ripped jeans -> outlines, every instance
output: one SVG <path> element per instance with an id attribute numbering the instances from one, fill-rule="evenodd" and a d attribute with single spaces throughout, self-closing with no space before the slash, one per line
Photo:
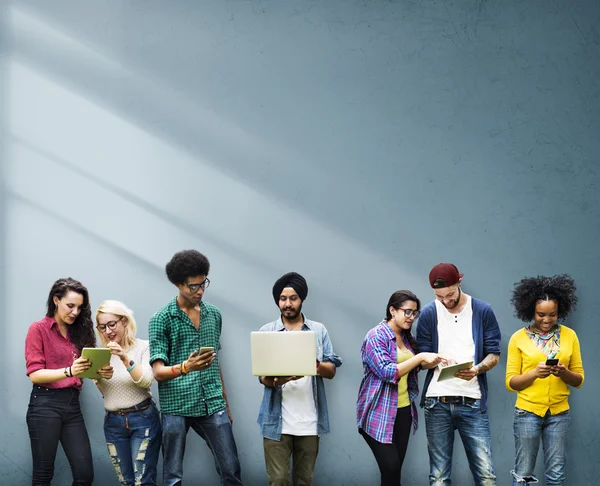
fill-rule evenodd
<path id="1" fill-rule="evenodd" d="M 513 485 L 520 486 L 539 482 L 534 474 L 534 470 L 541 440 L 543 446 L 545 478 L 547 486 L 565 486 L 565 466 L 567 450 L 567 439 L 570 422 L 570 410 L 553 415 L 549 411 L 542 417 L 530 412 L 515 407 L 514 415 L 515 459 L 515 469 L 511 471 L 513 478 Z"/>
<path id="2" fill-rule="evenodd" d="M 453 404 L 443 403 L 436 398 L 425 398 L 425 415 L 427 442 L 430 462 L 429 485 L 434 486 L 446 486 L 451 484 L 452 459 L 455 434 L 455 429 L 459 432 L 474 481 L 476 486 L 495 486 L 496 482 L 491 451 L 491 439 L 488 414 L 480 410 L 480 399 L 468 404 Z"/>
<path id="3" fill-rule="evenodd" d="M 105 412 L 104 429 L 109 454 L 120 484 L 124 486 L 157 485 L 157 466 L 161 445 L 162 431 L 159 413 L 153 401 L 148 408 L 122 415 L 114 413 Z"/>

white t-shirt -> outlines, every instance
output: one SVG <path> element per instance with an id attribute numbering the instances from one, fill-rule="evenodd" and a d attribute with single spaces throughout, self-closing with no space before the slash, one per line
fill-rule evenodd
<path id="1" fill-rule="evenodd" d="M 458 363 L 474 360 L 475 352 L 475 345 L 472 332 L 472 322 L 473 314 L 471 297 L 467 295 L 467 301 L 462 311 L 458 314 L 451 314 L 440 301 L 435 301 L 438 322 L 437 326 L 438 334 L 438 353 L 444 357 L 453 359 Z M 440 371 L 439 367 L 434 370 L 434 375 L 426 393 L 426 397 L 453 396 L 462 396 L 477 399 L 481 399 L 481 391 L 476 377 L 468 381 L 458 378 L 437 382 Z"/>
<path id="2" fill-rule="evenodd" d="M 317 435 L 317 429 L 318 417 L 313 389 L 311 376 L 307 376 L 294 381 L 287 382 L 282 391 L 282 434 L 301 436 Z"/>

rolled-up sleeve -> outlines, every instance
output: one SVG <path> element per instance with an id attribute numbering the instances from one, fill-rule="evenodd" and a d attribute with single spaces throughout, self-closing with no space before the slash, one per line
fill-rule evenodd
<path id="1" fill-rule="evenodd" d="M 44 352 L 44 346 L 41 332 L 39 326 L 33 324 L 29 329 L 26 337 L 25 346 L 26 372 L 27 376 L 36 371 L 46 368 L 46 362 Z"/>
<path id="2" fill-rule="evenodd" d="M 432 339 L 431 330 L 433 326 L 433 322 L 431 318 L 431 311 L 428 312 L 424 311 L 419 318 L 417 328 L 417 335 L 416 337 L 418 349 L 421 352 L 436 352 L 433 348 L 433 343 Z"/>
<path id="3" fill-rule="evenodd" d="M 323 353 L 323 362 L 329 362 L 334 364 L 336 368 L 342 366 L 342 358 L 335 354 L 332 343 L 327 330 L 323 327 L 322 341 Z"/>
<path id="4" fill-rule="evenodd" d="M 494 312 L 491 307 L 488 307 L 484 314 L 484 331 L 483 354 L 483 358 L 489 354 L 493 354 L 500 355 L 501 353 L 500 343 L 501 337 L 501 333 L 497 319 Z"/>
<path id="5" fill-rule="evenodd" d="M 386 382 L 395 384 L 398 380 L 397 371 L 397 366 L 389 352 L 387 344 L 382 337 L 370 332 L 366 337 L 361 348 L 361 354 L 362 360 L 372 371 L 377 377 Z"/>
<path id="6" fill-rule="evenodd" d="M 150 355 L 149 364 L 151 365 L 158 360 L 162 360 L 166 365 L 170 365 L 168 357 L 169 343 L 166 334 L 166 324 L 163 316 L 155 314 L 150 320 L 149 325 Z"/>
<path id="7" fill-rule="evenodd" d="M 149 360 L 150 354 L 150 348 L 149 343 L 143 351 L 141 356 L 140 365 L 142 368 L 142 374 L 139 380 L 133 382 L 138 386 L 145 389 L 150 388 L 154 380 L 154 377 L 151 365 Z"/>

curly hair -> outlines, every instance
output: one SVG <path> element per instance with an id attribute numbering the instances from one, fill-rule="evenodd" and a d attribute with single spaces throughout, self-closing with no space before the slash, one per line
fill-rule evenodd
<path id="1" fill-rule="evenodd" d="M 185 283 L 186 279 L 203 275 L 208 276 L 210 265 L 209 261 L 205 255 L 195 250 L 185 250 L 176 253 L 165 267 L 166 274 L 170 282 L 176 285 Z"/>
<path id="2" fill-rule="evenodd" d="M 575 293 L 576 289 L 576 285 L 573 279 L 567 273 L 550 277 L 541 276 L 525 278 L 514 284 L 513 294 L 511 300 L 515 310 L 514 315 L 519 319 L 525 322 L 530 322 L 534 320 L 535 310 L 536 303 L 541 300 L 555 300 L 558 305 L 558 319 L 564 319 L 572 311 L 576 308 L 578 299 Z"/>
<path id="3" fill-rule="evenodd" d="M 82 295 L 83 299 L 83 304 L 80 312 L 72 325 L 68 326 L 68 333 L 70 341 L 81 351 L 85 347 L 95 347 L 96 345 L 93 328 L 93 322 L 91 316 L 91 310 L 88 291 L 86 287 L 78 281 L 71 278 L 61 278 L 54 283 L 49 293 L 47 304 L 47 317 L 54 317 L 57 310 L 56 304 L 54 302 L 54 297 L 61 299 L 66 296 L 69 291 Z"/>
<path id="4" fill-rule="evenodd" d="M 390 297 L 386 309 L 386 320 L 389 321 L 392 319 L 390 308 L 399 309 L 404 301 L 414 301 L 417 305 L 417 310 L 421 310 L 421 304 L 419 299 L 413 292 L 406 290 L 401 290 L 394 292 Z M 418 351 L 417 343 L 410 330 L 402 330 L 401 333 L 406 337 L 416 354 Z"/>

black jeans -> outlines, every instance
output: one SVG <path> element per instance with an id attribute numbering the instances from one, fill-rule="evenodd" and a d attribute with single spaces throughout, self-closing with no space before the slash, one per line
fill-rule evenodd
<path id="1" fill-rule="evenodd" d="M 73 477 L 73 486 L 91 486 L 93 481 L 93 465 L 90 444 L 86 428 L 80 408 L 79 397 L 79 391 L 73 388 L 61 389 L 51 389 L 40 386 L 34 384 L 30 399 L 26 419 L 30 437 L 33 463 L 32 486 L 50 486 L 54 473 L 54 465 L 59 440 L 71 466 Z"/>
<path id="2" fill-rule="evenodd" d="M 401 470 L 406 453 L 412 424 L 411 406 L 408 407 L 398 408 L 396 419 L 394 424 L 393 443 L 389 444 L 382 443 L 377 441 L 368 435 L 360 428 L 359 431 L 371 449 L 374 455 L 379 467 L 381 475 L 381 486 L 399 486 L 401 483 Z"/>

